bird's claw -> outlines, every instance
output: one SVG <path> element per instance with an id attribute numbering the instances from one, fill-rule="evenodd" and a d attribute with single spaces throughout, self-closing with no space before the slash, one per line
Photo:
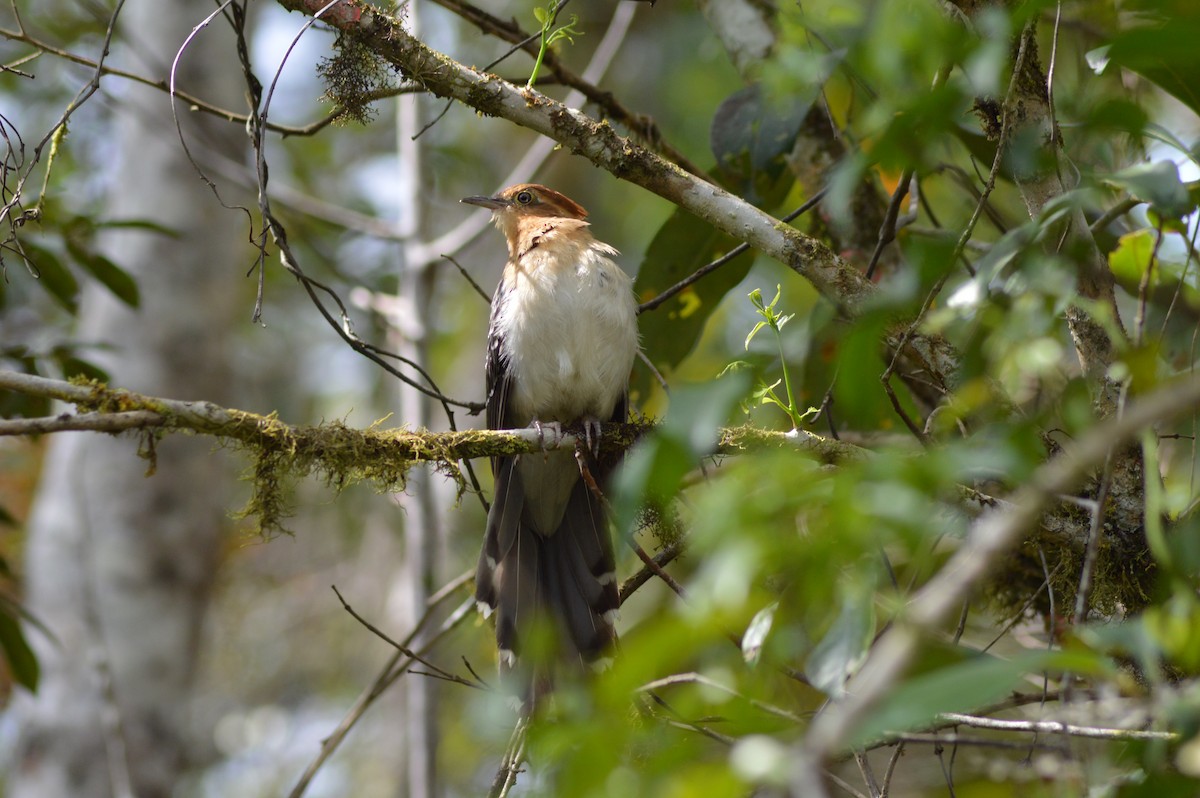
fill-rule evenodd
<path id="1" fill-rule="evenodd" d="M 582 424 L 585 441 L 588 450 L 594 457 L 598 457 L 602 430 L 601 422 L 596 419 L 583 419 Z"/>
<path id="2" fill-rule="evenodd" d="M 543 452 L 547 452 L 545 434 L 548 429 L 551 434 L 551 442 L 555 447 L 560 442 L 563 436 L 561 425 L 558 421 L 546 422 L 534 420 L 533 425 L 537 432 L 538 436 L 539 446 Z"/>

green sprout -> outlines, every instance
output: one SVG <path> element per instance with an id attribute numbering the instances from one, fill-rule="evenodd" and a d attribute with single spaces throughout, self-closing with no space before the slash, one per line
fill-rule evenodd
<path id="1" fill-rule="evenodd" d="M 562 39 L 574 43 L 573 36 L 583 34 L 574 27 L 578 22 L 578 16 L 573 13 L 568 24 L 553 28 L 562 4 L 551 1 L 546 7 L 534 7 L 534 14 L 541 27 L 541 40 L 538 55 L 527 83 L 526 88 L 531 88 L 536 81 L 546 53 L 553 44 Z"/>
<path id="2" fill-rule="evenodd" d="M 744 346 L 748 350 L 752 340 L 765 326 L 774 331 L 779 352 L 782 378 L 769 385 L 762 381 L 752 396 L 760 404 L 774 404 L 786 413 L 791 421 L 794 429 L 798 429 L 806 420 L 813 418 L 819 413 L 819 409 L 811 407 L 802 413 L 798 408 L 790 381 L 782 340 L 781 331 L 784 326 L 796 314 L 783 314 L 777 311 L 776 307 L 781 295 L 781 286 L 777 285 L 777 291 L 770 303 L 765 303 L 761 291 L 757 288 L 749 294 L 749 298 L 762 320 L 758 322 L 746 337 Z M 775 390 L 782 382 L 785 388 L 786 404 L 778 395 Z"/>

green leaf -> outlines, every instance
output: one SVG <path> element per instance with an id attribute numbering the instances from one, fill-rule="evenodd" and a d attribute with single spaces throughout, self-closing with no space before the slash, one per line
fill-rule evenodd
<path id="1" fill-rule="evenodd" d="M 613 502 L 618 529 L 629 531 L 640 507 L 647 503 L 660 503 L 675 497 L 684 476 L 693 469 L 700 458 L 711 454 L 716 445 L 718 429 L 727 423 L 740 398 L 745 394 L 748 380 L 744 373 L 733 373 L 716 382 L 702 385 L 684 386 L 673 391 L 670 410 L 664 422 L 650 434 L 642 438 L 629 453 L 614 479 Z"/>
<path id="2" fill-rule="evenodd" d="M 720 301 L 748 272 L 753 258 L 739 257 L 709 274 L 654 310 L 640 315 L 639 322 L 645 355 L 666 375 L 691 352 L 712 313 Z M 633 287 L 640 302 L 648 301 L 735 246 L 736 242 L 715 230 L 711 225 L 686 211 L 677 210 L 662 226 L 648 247 Z M 654 379 L 647 369 L 635 369 L 630 388 L 631 397 L 637 402 L 650 394 Z"/>
<path id="3" fill-rule="evenodd" d="M 760 321 L 751 330 L 746 337 L 744 344 L 744 348 L 748 350 L 752 340 L 761 329 L 767 326 L 767 321 Z"/>
<path id="4" fill-rule="evenodd" d="M 23 633 L 18 620 L 7 611 L 0 611 L 0 646 L 3 650 L 5 658 L 16 681 L 32 692 L 36 692 L 40 676 L 39 664 Z"/>
<path id="5" fill-rule="evenodd" d="M 875 631 L 875 616 L 873 600 L 869 594 L 849 597 L 844 601 L 837 619 L 809 656 L 805 665 L 805 674 L 812 685 L 833 698 L 843 695 L 845 683 L 862 663 L 869 648 Z"/>
<path id="6" fill-rule="evenodd" d="M 1109 254 L 1109 265 L 1117 279 L 1125 283 L 1131 283 L 1136 286 L 1150 263 L 1153 253 L 1155 232 L 1144 228 L 1121 236 L 1116 249 Z"/>
<path id="7" fill-rule="evenodd" d="M 1158 24 L 1132 26 L 1115 37 L 1105 52 L 1093 51 L 1087 55 L 1096 72 L 1103 72 L 1111 65 L 1116 65 L 1137 73 L 1175 97 L 1196 113 L 1200 113 L 1200 87 L 1194 77 L 1200 73 L 1200 49 L 1196 45 L 1200 16 L 1194 3 L 1181 5 L 1177 3 L 1171 11 L 1161 14 Z"/>
<path id="8" fill-rule="evenodd" d="M 133 229 L 156 233 L 174 239 L 182 238 L 181 232 L 155 221 L 147 219 L 115 219 L 95 222 L 95 228 Z"/>
<path id="9" fill-rule="evenodd" d="M 1150 203 L 1165 215 L 1178 218 L 1190 212 L 1193 206 L 1187 190 L 1180 179 L 1178 168 L 1172 161 L 1156 161 L 1158 162 L 1137 164 L 1122 170 L 1108 177 L 1105 182 L 1124 189 L 1136 197 Z"/>
<path id="10" fill-rule="evenodd" d="M 137 308 L 140 304 L 140 293 L 137 283 L 129 273 L 115 264 L 107 258 L 94 252 L 87 252 L 85 258 L 76 260 L 115 296 L 130 307 Z"/>
<path id="11" fill-rule="evenodd" d="M 1148 287 L 1150 301 L 1164 309 L 1172 303 L 1181 301 L 1191 308 L 1200 308 L 1200 285 L 1194 267 L 1188 269 L 1188 264 L 1162 258 L 1162 252 L 1154 260 L 1153 271 Z M 1117 283 L 1135 296 L 1140 292 L 1143 277 L 1151 261 L 1157 232 L 1144 228 L 1124 235 L 1119 239 L 1117 247 L 1108 256 L 1110 268 Z"/>
<path id="12" fill-rule="evenodd" d="M 758 83 L 736 91 L 723 101 L 714 114 L 710 132 L 710 144 L 724 183 L 756 204 L 762 202 L 786 168 L 786 156 L 792 151 L 796 138 L 817 95 L 817 86 L 808 87 L 803 96 L 771 97 Z"/>
<path id="13" fill-rule="evenodd" d="M 1080 675 L 1111 674 L 1112 666 L 1104 657 L 1088 652 L 1050 651 L 1033 651 L 1011 660 L 1004 660 L 983 654 L 963 662 L 926 673 L 895 686 L 879 707 L 866 718 L 853 736 L 852 744 L 858 746 L 877 739 L 886 733 L 906 731 L 921 728 L 934 722 L 941 712 L 966 712 L 998 701 L 1023 683 L 1028 674 L 1046 671 L 1070 671 Z"/>
<path id="14" fill-rule="evenodd" d="M 53 252 L 37 245 L 23 243 L 22 245 L 39 282 L 51 296 L 73 315 L 77 313 L 79 286 L 75 277 Z"/>
<path id="15" fill-rule="evenodd" d="M 79 377 L 105 382 L 110 381 L 110 375 L 103 369 L 86 360 L 78 357 L 68 350 L 56 349 L 52 354 L 53 358 L 60 365 L 64 378 L 69 379 Z"/>

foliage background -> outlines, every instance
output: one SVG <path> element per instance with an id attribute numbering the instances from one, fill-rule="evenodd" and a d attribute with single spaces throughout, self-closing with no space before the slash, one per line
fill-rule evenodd
<path id="1" fill-rule="evenodd" d="M 1194 258 L 1197 15 L 1188 3 L 744 2 L 771 21 L 776 43 L 764 58 L 730 58 L 731 27 L 706 3 L 571 3 L 581 34 L 556 53 L 579 73 L 619 7 L 634 20 L 600 87 L 655 122 L 660 138 L 727 188 L 779 218 L 825 187 L 824 202 L 795 222 L 862 271 L 872 259 L 889 196 L 913 174 L 922 202 L 902 201 L 896 241 L 883 248 L 870 301 L 842 313 L 796 272 L 765 256 L 742 256 L 641 320 L 645 349 L 673 386 L 669 402 L 640 365 L 633 378 L 641 410 L 664 424 L 633 451 L 612 499 L 624 534 L 649 496 L 663 511 L 637 538 L 653 554 L 685 533 L 687 553 L 669 567 L 688 599 L 652 579 L 624 607 L 621 662 L 592 685 L 563 685 L 552 721 L 531 728 L 517 794 L 878 794 L 881 781 L 892 794 L 1192 794 L 1196 766 L 1195 421 L 1190 406 L 1131 449 L 1113 447 L 1109 503 L 1096 503 L 1104 460 L 1006 557 L 994 557 L 969 609 L 928 629 L 913 625 L 904 603 L 945 569 L 986 506 L 963 489 L 1017 501 L 1040 465 L 1131 401 L 1194 371 L 1198 305 Z M 345 613 L 330 583 L 367 619 L 400 638 L 414 615 L 405 531 L 417 510 L 360 484 L 338 491 L 310 479 L 290 493 L 292 535 L 261 541 L 248 521 L 227 521 L 194 682 L 179 697 L 191 750 L 175 789 L 179 795 L 284 794 L 392 651 Z M 411 305 L 413 247 L 455 229 L 467 215 L 457 198 L 497 189 L 535 134 L 457 104 L 419 140 L 421 166 L 405 165 L 397 100 L 382 100 L 372 124 L 331 126 L 312 136 L 267 137 L 273 204 L 300 264 L 346 299 L 360 337 L 401 349 L 419 324 L 432 373 L 447 396 L 478 401 L 487 305 L 445 260 L 430 266 L 423 306 Z M 134 302 L 119 256 L 95 242 L 124 178 L 114 167 L 113 124 L 130 110 L 127 81 L 106 75 L 51 160 L 44 154 L 25 191 L 31 205 L 47 173 L 40 219 L 15 229 L 4 250 L 3 343 L 8 367 L 60 378 L 112 361 L 104 342 L 77 338 L 79 286 Z M 216 261 L 235 320 L 223 322 L 234 406 L 300 423 L 411 424 L 394 379 L 345 347 L 273 256 L 265 268 L 264 326 L 253 322 L 255 249 L 248 240 L 237 255 Z M 589 208 L 597 237 L 616 245 L 645 300 L 735 243 L 663 199 L 559 150 L 533 175 Z M 434 691 L 437 793 L 472 795 L 487 790 L 513 731 L 513 716 L 494 694 L 411 674 Z M 303 17 L 264 1 L 247 6 L 254 73 L 267 85 L 278 70 L 270 121 L 302 125 L 329 112 L 315 66 L 333 53 L 334 34 L 317 24 L 280 67 Z M 367 713 L 306 794 L 392 795 L 409 787 L 407 695 L 395 688 Z M 8 138 L 41 139 L 93 71 L 47 53 L 0 76 Z M 760 398 L 787 368 L 811 430 L 875 452 L 834 465 L 781 446 L 710 459 L 716 428 L 742 423 L 784 432 L 791 419 Z M 826 700 L 842 701 L 878 635 L 891 627 L 920 634 L 913 664 L 835 743 L 818 739 Z M 955 345 L 959 370 L 937 412 L 907 364 L 890 383 L 921 437 L 910 434 L 879 380 L 891 359 L 879 342 L 922 312 L 922 329 Z M 1014 109 L 1005 160 L 982 207 L 998 129 L 1022 30 L 1053 79 L 1060 150 Z M 473 562 L 484 515 L 477 500 L 434 478 L 437 586 Z M 5 554 L 18 598 L 26 516 L 45 438 L 4 444 Z M 56 2 L 14 7 L 37 39 L 95 58 L 111 8 Z M 509 48 L 433 2 L 405 10 L 424 42 L 465 64 L 486 64 Z M 946 712 L 1157 731 L 1164 739 L 1091 741 L 1079 735 L 985 730 L 948 722 Z M 435 646 L 435 663 L 470 680 L 491 675 L 491 632 L 471 616 Z M 255 207 L 254 159 L 247 139 L 238 150 L 203 149 L 196 158 L 231 201 Z M 1117 282 L 1113 300 L 1078 301 L 1082 227 L 1115 208 L 1089 235 Z M 1075 307 L 1099 319 L 1116 343 L 1097 371 L 1082 369 L 1066 319 Z M 502 244 L 489 229 L 455 257 L 486 290 L 498 279 Z M 117 24 L 113 64 L 161 78 L 134 28 Z M 760 318 L 747 295 L 756 288 L 791 320 L 746 340 Z M 498 18 L 536 27 L 530 2 L 479 4 Z M 45 401 L 4 393 L 5 418 L 47 415 Z M 519 53 L 493 69 L 521 86 L 532 60 Z M 1163 491 L 1142 492 L 1137 463 L 1161 470 Z M 1085 625 L 1076 601 L 1082 571 L 1095 575 Z M 2 59 L 9 65 L 37 49 L 8 35 Z M 1047 196 L 1030 188 L 1051 173 L 1072 190 Z M 953 251 L 978 206 L 984 211 L 962 249 L 974 277 Z M 814 749 L 829 755 L 819 784 L 805 758 Z M 1092 518 L 1101 534 L 1094 563 L 1084 556 Z M 421 116 L 432 119 L 445 101 L 422 97 Z M 250 493 L 244 485 L 223 501 L 232 513 Z M 193 26 L 207 9 L 170 9 Z M 40 272 L 35 280 L 11 242 L 17 241 Z M 235 471 L 248 459 L 216 452 Z M 197 207 L 216 200 L 198 184 Z M 137 311 L 170 315 L 170 304 Z"/>

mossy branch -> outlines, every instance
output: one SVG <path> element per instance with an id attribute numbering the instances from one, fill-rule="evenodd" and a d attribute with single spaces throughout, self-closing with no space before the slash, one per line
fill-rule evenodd
<path id="1" fill-rule="evenodd" d="M 78 412 L 39 418 L 0 420 L 0 436 L 26 436 L 65 431 L 120 432 L 135 430 L 156 436 L 169 429 L 210 436 L 248 452 L 254 461 L 251 476 L 254 493 L 241 515 L 255 517 L 265 533 L 283 531 L 288 506 L 284 488 L 290 478 L 318 474 L 337 489 L 366 480 L 385 492 L 403 490 L 408 469 L 420 462 L 433 463 L 439 471 L 467 488 L 458 463 L 465 459 L 513 455 L 576 446 L 577 437 L 569 432 L 556 440 L 533 429 L 440 432 L 374 426 L 358 430 L 335 420 L 318 425 L 290 425 L 273 416 L 222 407 L 206 401 L 190 402 L 149 396 L 91 381 L 69 382 L 0 370 L 0 389 L 72 403 Z M 745 427 L 720 430 L 716 453 L 734 453 L 773 447 L 793 448 L 827 462 L 862 458 L 866 450 L 804 431 L 784 433 Z M 626 451 L 653 424 L 606 424 L 599 444 L 603 452 Z"/>
<path id="2" fill-rule="evenodd" d="M 350 459 L 361 469 L 369 467 L 368 460 L 380 464 L 380 474 L 366 473 L 361 476 L 389 487 L 402 481 L 389 475 L 422 461 L 450 466 L 461 460 L 575 447 L 577 437 L 569 431 L 557 440 L 534 429 L 439 432 L 401 428 L 353 428 L 336 421 L 315 425 L 290 425 L 273 416 L 222 407 L 207 401 L 190 402 L 149 396 L 91 381 L 70 382 L 0 370 L 0 389 L 74 404 L 80 412 L 41 418 L 0 420 L 0 436 L 28 435 L 64 431 L 183 430 L 215 437 L 253 448 L 285 451 L 293 460 L 316 460 L 337 471 Z M 866 449 L 804 431 L 785 433 L 744 426 L 720 430 L 716 454 L 730 454 L 781 446 L 806 451 L 826 463 L 865 457 Z M 649 423 L 606 424 L 599 444 L 603 450 L 624 451 L 654 425 Z"/>

